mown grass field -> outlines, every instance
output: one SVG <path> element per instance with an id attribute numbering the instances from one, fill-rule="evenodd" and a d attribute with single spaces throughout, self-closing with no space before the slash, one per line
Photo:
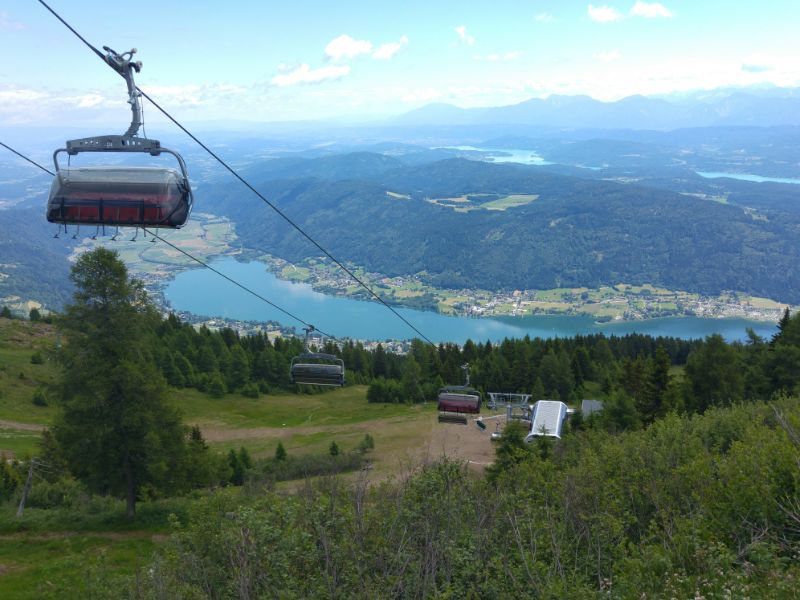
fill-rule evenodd
<path id="1" fill-rule="evenodd" d="M 289 453 L 325 453 L 333 440 L 344 451 L 355 448 L 367 432 L 375 439 L 375 449 L 370 453 L 372 480 L 382 480 L 402 473 L 432 451 L 436 420 L 434 405 L 401 405 L 369 404 L 366 400 L 366 386 L 352 386 L 316 395 L 276 394 L 253 399 L 230 393 L 219 400 L 193 389 L 171 390 L 170 400 L 182 412 L 185 423 L 199 425 L 211 448 L 223 452 L 244 447 L 256 458 L 272 456 L 279 440 Z M 27 509 L 22 519 L 16 517 L 13 501 L 0 506 L 0 597 L 4 600 L 87 597 L 101 593 L 109 578 L 132 575 L 150 561 L 153 552 L 169 533 L 168 514 L 184 514 L 193 501 L 189 497 L 141 503 L 135 521 L 125 521 L 123 502 L 110 499 L 100 507 L 88 506 L 80 511 Z M 44 407 L 34 405 L 32 399 L 37 389 L 47 390 L 56 380 L 57 368 L 54 362 L 56 335 L 52 325 L 0 318 L 0 455 L 32 456 L 37 452 L 41 429 L 52 423 L 58 409 L 52 400 Z M 31 357 L 38 352 L 44 359 L 44 364 L 32 364 Z M 240 488 L 228 488 L 214 493 L 239 494 Z"/>
<path id="2" fill-rule="evenodd" d="M 159 535 L 144 531 L 121 533 L 97 533 L 77 534 L 69 532 L 53 532 L 42 534 L 14 534 L 0 536 L 0 596 L 6 600 L 30 600 L 98 597 L 102 585 L 99 580 L 109 576 L 116 577 L 132 575 L 150 561 Z"/>
<path id="3" fill-rule="evenodd" d="M 425 448 L 435 422 L 434 405 L 403 405 L 369 404 L 366 400 L 366 386 L 350 386 L 320 394 L 286 394 L 262 395 L 258 400 L 231 393 L 217 399 L 193 389 L 170 390 L 170 400 L 181 412 L 186 423 L 199 426 L 211 446 L 222 451 L 244 447 L 256 458 L 271 456 L 280 440 L 289 452 L 309 453 L 326 451 L 333 440 L 344 450 L 354 448 L 367 432 L 377 441 L 373 458 L 376 472 L 389 475 L 395 468 L 398 458 Z M 49 325 L 16 320 L 0 319 L 0 453 L 23 456 L 35 454 L 41 429 L 53 422 L 57 409 L 52 400 L 45 407 L 33 405 L 32 399 L 37 389 L 46 391 L 54 383 L 57 373 L 53 355 L 56 342 L 55 330 Z M 31 364 L 31 358 L 38 351 L 44 358 L 44 364 Z"/>

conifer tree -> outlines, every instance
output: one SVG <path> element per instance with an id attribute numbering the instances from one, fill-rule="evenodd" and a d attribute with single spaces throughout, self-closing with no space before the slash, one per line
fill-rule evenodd
<path id="1" fill-rule="evenodd" d="M 281 441 L 279 441 L 275 454 L 275 460 L 282 461 L 287 459 L 287 453 Z"/>
<path id="2" fill-rule="evenodd" d="M 184 432 L 176 411 L 166 404 L 166 383 L 153 358 L 154 333 L 159 317 L 149 301 L 140 282 L 129 278 L 126 268 L 115 252 L 99 248 L 81 255 L 72 270 L 71 278 L 77 289 L 72 303 L 57 322 L 65 342 L 58 355 L 61 364 L 60 391 L 63 409 L 54 426 L 53 432 L 71 472 L 92 491 L 123 496 L 126 500 L 126 514 L 134 517 L 137 496 L 144 485 L 168 490 L 180 475 L 176 467 L 185 449 Z"/>

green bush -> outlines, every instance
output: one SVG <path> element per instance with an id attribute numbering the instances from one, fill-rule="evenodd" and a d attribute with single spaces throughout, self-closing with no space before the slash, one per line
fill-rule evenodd
<path id="1" fill-rule="evenodd" d="M 65 477 L 56 481 L 51 482 L 37 478 L 30 488 L 25 508 L 40 508 L 45 509 L 61 507 L 67 507 L 79 509 L 87 504 L 89 497 L 85 489 L 78 481 L 71 477 Z M 21 488 L 16 493 L 15 503 L 18 503 L 21 497 Z"/>
<path id="2" fill-rule="evenodd" d="M 44 407 L 48 405 L 47 398 L 45 392 L 40 387 L 34 393 L 32 399 L 32 403 L 37 406 Z"/>
<path id="3" fill-rule="evenodd" d="M 375 448 L 375 446 L 373 437 L 367 432 L 362 440 L 361 440 L 355 450 L 363 454 Z"/>
<path id="4" fill-rule="evenodd" d="M 224 381 L 219 373 L 215 373 L 210 379 L 207 386 L 207 390 L 210 395 L 215 398 L 220 398 L 224 396 L 227 392 L 227 388 Z"/>
<path id="5" fill-rule="evenodd" d="M 271 459 L 261 463 L 261 478 L 273 481 L 281 481 L 294 480 L 325 475 L 331 475 L 360 469 L 364 463 L 364 458 L 362 454 L 355 452 L 339 453 L 338 454 L 312 455 L 293 455 L 281 460 Z M 253 477 L 258 481 L 258 475 Z"/>
<path id="6" fill-rule="evenodd" d="M 241 392 L 243 396 L 255 399 L 259 398 L 260 392 L 259 387 L 255 382 L 251 382 L 242 387 Z"/>

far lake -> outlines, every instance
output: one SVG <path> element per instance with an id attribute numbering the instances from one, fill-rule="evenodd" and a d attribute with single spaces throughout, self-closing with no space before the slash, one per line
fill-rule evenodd
<path id="1" fill-rule="evenodd" d="M 705 178 L 728 178 L 758 183 L 767 182 L 793 184 L 800 184 L 800 179 L 796 178 L 781 178 L 761 176 L 752 174 L 716 172 L 699 172 L 698 170 L 697 174 Z"/>
<path id="2" fill-rule="evenodd" d="M 530 165 L 549 165 L 554 164 L 545 160 L 534 151 L 532 150 L 514 149 L 482 148 L 471 146 L 445 146 L 444 149 L 456 150 L 468 152 L 480 153 L 487 162 L 502 163 L 514 163 Z"/>
<path id="3" fill-rule="evenodd" d="M 728 340 L 742 340 L 746 338 L 745 328 L 752 327 L 760 336 L 771 337 L 777 330 L 775 324 L 737 319 L 719 319 L 688 317 L 655 319 L 644 321 L 598 324 L 588 316 L 542 316 L 475 318 L 447 316 L 432 312 L 401 308 L 395 309 L 433 341 L 462 343 L 471 338 L 477 341 L 500 340 L 506 337 L 570 337 L 578 334 L 601 333 L 608 335 L 623 335 L 634 332 L 656 336 L 671 336 L 689 339 L 719 333 Z M 413 338 L 415 333 L 381 304 L 327 295 L 314 291 L 310 285 L 279 280 L 259 262 L 241 263 L 231 258 L 222 258 L 211 262 L 213 267 L 324 331 L 335 336 L 377 340 Z M 187 311 L 193 314 L 247 321 L 276 321 L 288 326 L 302 327 L 282 313 L 206 269 L 183 271 L 165 288 L 165 295 L 174 310 Z"/>

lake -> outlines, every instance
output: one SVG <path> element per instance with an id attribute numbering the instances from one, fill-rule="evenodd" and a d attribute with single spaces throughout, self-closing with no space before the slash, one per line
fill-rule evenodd
<path id="1" fill-rule="evenodd" d="M 502 163 L 513 163 L 531 165 L 550 165 L 554 163 L 545 160 L 534 151 L 530 150 L 516 149 L 500 149 L 494 148 L 490 149 L 471 146 L 447 146 L 441 148 L 446 149 L 468 152 L 480 153 L 482 158 L 487 162 Z"/>
<path id="2" fill-rule="evenodd" d="M 768 177 L 751 174 L 716 172 L 701 172 L 697 171 L 696 173 L 702 177 L 711 179 L 718 178 L 728 178 L 758 183 L 767 182 L 793 184 L 800 184 L 800 179 L 796 178 L 784 178 Z"/>
<path id="3" fill-rule="evenodd" d="M 768 337 L 777 331 L 775 324 L 737 319 L 719 319 L 688 317 L 675 317 L 631 322 L 598 324 L 589 316 L 540 316 L 477 318 L 448 316 L 432 312 L 396 307 L 397 311 L 434 342 L 453 342 L 461 344 L 468 339 L 479 341 L 500 340 L 506 337 L 569 337 L 579 334 L 602 333 L 609 335 L 623 335 L 634 332 L 656 336 L 671 336 L 689 339 L 719 333 L 728 340 L 742 340 L 746 338 L 745 327 L 752 327 L 758 334 Z M 275 303 L 333 336 L 376 340 L 412 338 L 416 334 L 381 304 L 327 295 L 314 291 L 310 285 L 280 280 L 258 262 L 240 263 L 230 257 L 213 260 L 212 266 Z M 275 321 L 300 329 L 301 325 L 207 269 L 196 269 L 182 272 L 167 286 L 164 293 L 173 310 L 190 312 L 194 314 L 248 321 Z"/>

